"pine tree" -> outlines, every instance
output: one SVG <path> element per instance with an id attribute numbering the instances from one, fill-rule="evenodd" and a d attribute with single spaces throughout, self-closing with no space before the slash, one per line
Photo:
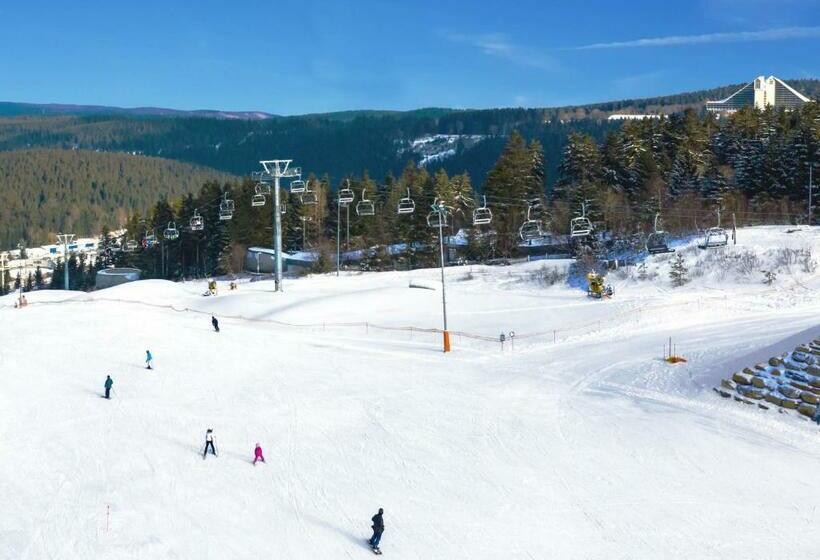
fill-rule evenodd
<path id="1" fill-rule="evenodd" d="M 673 287 L 679 287 L 688 282 L 688 270 L 685 264 L 685 261 L 682 255 L 678 253 L 673 261 L 672 261 L 669 274 Z"/>

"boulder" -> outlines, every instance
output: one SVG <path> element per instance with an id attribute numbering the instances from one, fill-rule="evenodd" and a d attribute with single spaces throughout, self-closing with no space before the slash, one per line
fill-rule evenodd
<path id="1" fill-rule="evenodd" d="M 796 410 L 799 404 L 799 402 L 794 400 L 788 399 L 783 399 L 782 403 L 780 404 L 784 407 L 783 408 Z"/>
<path id="2" fill-rule="evenodd" d="M 736 389 L 736 383 L 733 381 L 728 379 L 724 379 L 722 380 L 721 381 L 721 386 L 727 389 L 734 390 Z"/>
<path id="3" fill-rule="evenodd" d="M 782 406 L 782 400 L 780 397 L 773 393 L 768 393 L 770 394 L 765 395 L 764 399 L 768 402 L 778 406 Z"/>
<path id="4" fill-rule="evenodd" d="M 783 385 L 778 388 L 778 391 L 786 397 L 794 399 L 799 398 L 800 393 L 801 391 L 791 386 L 787 385 Z"/>
<path id="5" fill-rule="evenodd" d="M 804 391 L 800 395 L 801 400 L 806 403 L 817 405 L 820 401 L 820 397 L 812 392 Z"/>
<path id="6" fill-rule="evenodd" d="M 806 362 L 808 358 L 807 354 L 801 351 L 797 350 L 796 351 L 792 353 L 792 360 L 796 362 Z"/>
<path id="7" fill-rule="evenodd" d="M 754 366 L 756 370 L 762 371 L 766 371 L 766 364 L 760 363 L 759 363 Z"/>
<path id="8" fill-rule="evenodd" d="M 820 378 L 814 378 L 809 381 L 810 386 L 817 388 L 820 388 Z"/>
<path id="9" fill-rule="evenodd" d="M 753 369 L 747 367 L 742 370 L 744 374 L 753 375 L 756 373 Z"/>
<path id="10" fill-rule="evenodd" d="M 809 365 L 805 371 L 811 375 L 817 376 L 820 376 L 820 366 L 814 365 Z"/>
<path id="11" fill-rule="evenodd" d="M 782 359 L 781 359 L 777 357 L 773 357 L 768 360 L 769 365 L 770 365 L 774 367 L 782 365 L 783 363 Z"/>
<path id="12" fill-rule="evenodd" d="M 752 375 L 744 373 L 733 373 L 732 380 L 739 385 L 750 385 L 752 382 Z"/>
<path id="13" fill-rule="evenodd" d="M 806 345 L 800 345 L 795 348 L 795 352 L 798 353 L 808 353 L 812 350 Z"/>
<path id="14" fill-rule="evenodd" d="M 770 375 L 775 376 L 780 376 L 782 375 L 782 371 L 781 370 L 777 368 L 774 368 L 769 371 L 769 373 Z"/>
<path id="15" fill-rule="evenodd" d="M 757 388 L 761 389 L 765 389 L 768 388 L 767 380 L 764 378 L 759 376 L 756 376 L 752 377 L 752 385 Z"/>
<path id="16" fill-rule="evenodd" d="M 742 395 L 749 398 L 758 400 L 763 398 L 766 393 L 762 390 L 746 385 L 738 385 L 737 391 Z"/>
<path id="17" fill-rule="evenodd" d="M 800 403 L 797 408 L 798 412 L 810 418 L 814 418 L 816 411 L 816 406 L 806 403 Z"/>

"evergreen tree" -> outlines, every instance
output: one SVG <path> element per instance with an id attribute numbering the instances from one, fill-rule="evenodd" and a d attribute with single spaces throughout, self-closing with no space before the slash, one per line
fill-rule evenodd
<path id="1" fill-rule="evenodd" d="M 671 263 L 669 274 L 673 287 L 679 287 L 688 282 L 688 270 L 685 264 L 685 261 L 682 255 L 678 253 Z"/>

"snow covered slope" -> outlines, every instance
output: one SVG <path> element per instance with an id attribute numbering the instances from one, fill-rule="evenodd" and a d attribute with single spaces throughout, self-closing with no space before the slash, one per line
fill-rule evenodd
<path id="1" fill-rule="evenodd" d="M 611 301 L 591 301 L 576 286 L 543 286 L 541 267 L 566 268 L 567 262 L 532 263 L 508 268 L 475 267 L 447 269 L 450 329 L 489 337 L 515 330 L 515 347 L 463 336 L 454 338 L 454 353 L 443 355 L 438 334 L 371 327 L 440 327 L 441 291 L 409 289 L 410 279 L 434 281 L 438 270 L 303 278 L 286 282 L 286 293 L 275 295 L 269 282 L 240 285 L 240 290 L 204 298 L 204 285 L 146 281 L 89 294 L 46 292 L 30 294 L 27 309 L 11 309 L 9 296 L 0 302 L 0 559 L 123 559 L 366 558 L 370 518 L 380 506 L 385 509 L 384 553 L 392 558 L 735 559 L 796 557 L 820 545 L 815 529 L 820 492 L 813 478 L 820 458 L 817 427 L 804 420 L 721 400 L 710 389 L 737 364 L 819 333 L 818 275 L 797 263 L 785 265 L 772 286 L 725 264 L 748 249 L 767 267 L 784 245 L 820 254 L 820 230 L 785 234 L 782 227 L 741 230 L 737 247 L 724 250 L 725 261 L 681 246 L 694 277 L 685 287 L 672 289 L 666 276 L 668 257 L 652 257 L 646 266 L 660 275 L 654 280 L 638 280 L 635 269 L 609 275 L 617 293 Z M 689 363 L 673 367 L 659 359 L 670 335 Z M 204 431 L 213 427 L 220 457 L 201 459 Z M 114 378 L 113 400 L 99 399 L 106 373 Z M 251 465 L 254 443 L 261 442 L 268 464 Z M 141 359 L 149 347 L 155 358 L 155 371 L 144 370 Z M 221 333 L 211 331 L 210 312 L 220 317 Z"/>

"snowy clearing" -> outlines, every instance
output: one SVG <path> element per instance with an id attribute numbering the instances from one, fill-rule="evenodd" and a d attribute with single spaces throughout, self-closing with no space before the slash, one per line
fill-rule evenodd
<path id="1" fill-rule="evenodd" d="M 274 294 L 271 282 L 243 283 L 235 293 L 222 286 L 218 297 L 201 297 L 205 283 L 138 282 L 89 294 L 50 291 L 29 293 L 27 309 L 12 309 L 12 297 L 0 298 L 0 496 L 0 559 L 267 558 L 368 558 L 371 516 L 383 506 L 386 529 L 381 548 L 390 558 L 735 559 L 794 557 L 820 545 L 815 529 L 820 492 L 813 479 L 820 462 L 819 428 L 795 414 L 778 414 L 717 397 L 711 388 L 733 372 L 820 335 L 820 275 L 797 258 L 783 257 L 783 247 L 820 256 L 820 228 L 787 234 L 783 226 L 740 229 L 737 246 L 708 252 L 678 246 L 690 267 L 691 282 L 673 289 L 667 276 L 671 256 L 650 257 L 643 274 L 658 278 L 640 281 L 634 268 L 609 274 L 616 293 L 612 300 L 590 300 L 579 286 L 563 283 L 547 287 L 539 280 L 543 267 L 567 268 L 566 261 L 543 261 L 508 267 L 456 267 L 447 269 L 450 330 L 479 336 L 454 336 L 452 354 L 440 353 L 440 333 L 397 329 L 441 327 L 441 291 L 409 288 L 410 282 L 435 283 L 439 270 L 318 276 L 286 281 L 284 294 Z M 670 335 L 689 363 L 672 366 L 659 359 Z M 202 459 L 205 429 L 214 428 L 219 456 Z M 516 332 L 515 349 L 485 339 Z M 268 463 L 252 466 L 254 443 L 260 442 Z M 101 399 L 106 373 L 114 379 L 112 401 Z M 778 266 L 774 284 L 764 285 L 759 270 Z M 146 348 L 154 354 L 155 370 L 142 368 Z M 220 318 L 220 334 L 211 330 L 210 313 Z"/>

